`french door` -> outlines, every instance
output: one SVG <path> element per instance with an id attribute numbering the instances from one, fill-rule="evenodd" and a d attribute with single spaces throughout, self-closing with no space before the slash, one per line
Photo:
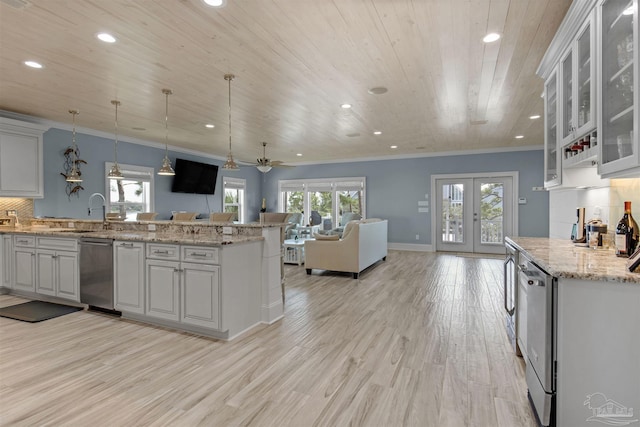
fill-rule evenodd
<path id="1" fill-rule="evenodd" d="M 504 236 L 513 234 L 514 228 L 514 185 L 512 176 L 502 176 L 492 177 L 481 177 L 445 178 L 435 180 L 436 192 L 436 221 L 435 234 L 436 250 L 441 251 L 492 253 L 504 253 Z"/>

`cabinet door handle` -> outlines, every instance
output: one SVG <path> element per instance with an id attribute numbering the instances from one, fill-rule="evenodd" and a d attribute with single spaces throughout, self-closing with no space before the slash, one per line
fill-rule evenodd
<path id="1" fill-rule="evenodd" d="M 174 268 L 174 272 L 180 272 L 178 273 L 185 271 L 182 269 Z"/>
<path id="2" fill-rule="evenodd" d="M 169 251 L 167 250 L 155 250 L 154 253 L 157 254 L 164 254 L 169 255 Z"/>
<path id="3" fill-rule="evenodd" d="M 123 247 L 133 247 L 133 243 L 121 243 L 120 246 Z"/>

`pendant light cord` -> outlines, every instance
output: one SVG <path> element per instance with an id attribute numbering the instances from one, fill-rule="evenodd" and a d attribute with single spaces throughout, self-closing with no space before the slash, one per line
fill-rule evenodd
<path id="1" fill-rule="evenodd" d="M 229 102 L 229 113 L 228 111 L 229 119 L 229 151 L 231 154 L 231 141 L 232 137 L 231 128 L 231 81 L 234 77 L 230 75 L 228 77 L 228 86 L 229 98 L 228 96 Z"/>
<path id="2" fill-rule="evenodd" d="M 76 146 L 76 133 L 75 118 L 78 113 L 77 109 L 72 111 L 73 119 L 73 132 L 72 136 L 73 152 L 73 164 L 72 169 L 75 169 L 77 161 Z"/>
<path id="3" fill-rule="evenodd" d="M 118 135 L 118 107 L 120 103 L 119 101 L 115 100 L 111 103 L 116 106 L 115 107 L 115 136 L 114 151 L 114 155 L 115 165 L 118 165 L 117 155 Z"/>

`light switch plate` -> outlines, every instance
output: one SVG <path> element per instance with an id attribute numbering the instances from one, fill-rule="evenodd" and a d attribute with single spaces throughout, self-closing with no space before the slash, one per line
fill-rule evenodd
<path id="1" fill-rule="evenodd" d="M 224 226 L 223 227 L 222 233 L 225 235 L 231 235 L 233 233 L 233 229 L 232 227 Z"/>

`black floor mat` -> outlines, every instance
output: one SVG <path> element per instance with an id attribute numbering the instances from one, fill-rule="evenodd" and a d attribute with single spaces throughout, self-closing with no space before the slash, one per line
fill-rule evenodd
<path id="1" fill-rule="evenodd" d="M 33 323 L 38 322 L 57 317 L 81 310 L 82 308 L 41 301 L 30 301 L 28 302 L 6 307 L 0 308 L 0 316 Z"/>

